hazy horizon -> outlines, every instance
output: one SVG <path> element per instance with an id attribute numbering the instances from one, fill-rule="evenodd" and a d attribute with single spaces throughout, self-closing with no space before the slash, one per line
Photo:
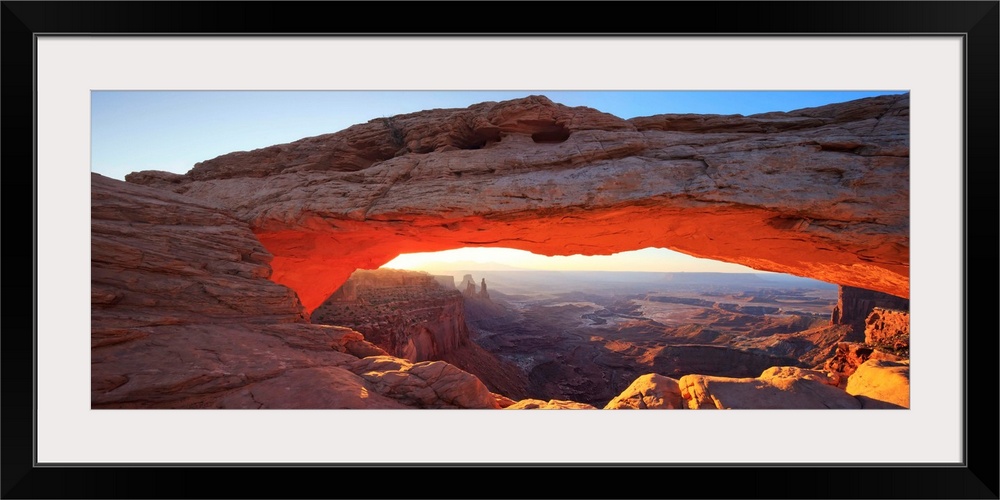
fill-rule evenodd
<path id="1" fill-rule="evenodd" d="M 463 248 L 434 252 L 403 254 L 380 267 L 385 268 L 428 271 L 448 271 L 469 270 L 492 271 L 596 271 L 619 272 L 711 272 L 734 273 L 766 273 L 746 266 L 707 259 L 703 259 L 661 248 L 650 248 L 607 255 L 584 256 L 579 254 L 568 256 L 546 256 L 509 248 L 477 247 L 463 247 Z"/>
<path id="2" fill-rule="evenodd" d="M 754 289 L 791 287 L 824 290 L 838 290 L 838 285 L 810 278 L 771 272 L 739 272 L 684 270 L 677 271 L 625 270 L 532 269 L 508 267 L 500 269 L 488 269 L 488 262 L 478 269 L 469 269 L 468 262 L 457 261 L 454 266 L 419 269 L 379 268 L 383 270 L 425 273 L 432 276 L 452 278 L 456 286 L 469 274 L 477 285 L 484 279 L 491 291 L 507 295 L 537 292 L 542 293 L 571 293 L 576 292 L 599 293 L 646 293 L 656 290 L 689 290 L 701 288 L 719 288 L 749 287 Z"/>
<path id="3" fill-rule="evenodd" d="M 660 274 L 697 275 L 727 275 L 754 276 L 766 279 L 794 279 L 835 286 L 835 284 L 785 273 L 759 270 L 736 264 L 697 258 L 667 249 L 649 248 L 603 256 L 546 256 L 509 248 L 465 247 L 439 252 L 404 254 L 383 265 L 380 269 L 419 271 L 434 275 L 450 275 L 460 280 L 462 274 L 471 273 L 605 273 L 609 276 L 624 273 L 655 275 Z"/>

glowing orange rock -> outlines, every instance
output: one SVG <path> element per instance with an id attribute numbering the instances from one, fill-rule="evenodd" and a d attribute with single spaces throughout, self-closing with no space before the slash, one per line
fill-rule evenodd
<path id="1" fill-rule="evenodd" d="M 667 248 L 692 255 L 909 297 L 909 95 L 891 95 L 789 112 L 748 116 L 662 115 L 625 120 L 588 108 L 569 108 L 540 96 L 449 110 L 433 110 L 371 121 L 331 134 L 248 152 L 233 153 L 200 163 L 184 176 L 152 172 L 131 173 L 126 180 L 172 190 L 222 205 L 248 224 L 273 257 L 271 279 L 295 290 L 310 313 L 358 268 L 374 269 L 403 253 L 433 251 L 468 246 L 510 247 L 547 255 L 599 255 L 651 247 Z"/>
<path id="2" fill-rule="evenodd" d="M 832 384 L 837 377 L 814 370 L 805 370 L 793 367 L 776 367 L 764 371 L 759 378 L 737 378 L 697 375 L 686 375 L 678 380 L 682 397 L 686 400 L 690 409 L 861 409 L 863 404 L 850 394 Z"/>
<path id="3" fill-rule="evenodd" d="M 910 332 L 910 316 L 908 312 L 875 307 L 872 312 L 866 320 L 865 337 L 865 343 L 898 353 L 903 352 L 908 352 Z"/>
<path id="4" fill-rule="evenodd" d="M 546 401 L 535 399 L 523 399 L 502 409 L 509 410 L 542 409 L 542 410 L 561 409 L 597 409 L 593 406 L 585 403 L 563 400 L 552 400 Z"/>
<path id="5" fill-rule="evenodd" d="M 125 183 L 93 174 L 91 188 L 91 367 L 91 408 L 390 408 L 445 407 L 500 408 L 497 400 L 478 378 L 444 362 L 413 364 L 387 356 L 385 351 L 367 342 L 360 333 L 345 327 L 309 324 L 293 291 L 269 280 L 271 255 L 263 248 L 245 223 L 206 202 L 157 189 Z M 372 360 L 385 361 L 373 367 Z"/>
<path id="6" fill-rule="evenodd" d="M 857 369 L 849 378 L 846 388 L 847 392 L 857 397 L 862 403 L 864 408 L 886 409 L 897 408 L 910 408 L 910 385 L 909 360 L 894 361 L 870 359 L 861 365 Z"/>
<path id="7" fill-rule="evenodd" d="M 676 379 L 652 373 L 640 376 L 618 396 L 611 400 L 603 409 L 685 409 L 685 403 L 680 392 L 680 388 Z"/>

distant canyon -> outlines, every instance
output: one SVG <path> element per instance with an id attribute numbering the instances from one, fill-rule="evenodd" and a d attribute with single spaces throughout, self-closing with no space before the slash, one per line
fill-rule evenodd
<path id="1" fill-rule="evenodd" d="M 366 339 L 393 354 L 412 361 L 445 360 L 479 377 L 491 390 L 518 399 L 574 401 L 601 408 L 646 372 L 676 378 L 691 374 L 740 378 L 755 377 L 774 365 L 823 370 L 840 347 L 865 340 L 864 327 L 856 329 L 854 315 L 840 315 L 839 310 L 855 311 L 890 305 L 908 311 L 907 301 L 877 292 L 853 290 L 811 280 L 779 275 L 700 273 L 476 271 L 479 280 L 459 269 L 448 275 L 390 269 L 358 270 L 312 314 L 312 323 L 348 326 L 364 334 Z M 484 295 L 484 283 L 494 283 Z"/>
<path id="2" fill-rule="evenodd" d="M 662 115 L 624 120 L 590 108 L 562 106 L 542 96 L 377 119 L 331 134 L 205 160 L 184 174 L 136 171 L 123 182 L 91 174 L 91 408 L 530 409 L 909 408 L 909 98 L 905 93 L 760 116 Z M 769 282 L 762 277 L 632 273 L 594 275 L 476 271 L 447 276 L 377 269 L 398 255 L 467 246 L 510 247 L 548 255 L 598 255 L 654 247 L 795 276 Z"/>

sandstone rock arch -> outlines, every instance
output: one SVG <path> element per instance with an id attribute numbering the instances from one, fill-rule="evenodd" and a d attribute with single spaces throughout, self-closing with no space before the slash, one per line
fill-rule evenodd
<path id="1" fill-rule="evenodd" d="M 247 223 L 273 257 L 271 280 L 294 289 L 308 313 L 317 307 L 357 268 L 376 268 L 402 253 L 444 250 L 465 246 L 503 246 L 549 255 L 607 254 L 650 247 L 668 248 L 692 255 L 909 297 L 909 100 L 904 93 L 788 112 L 753 115 L 661 115 L 625 120 L 588 108 L 563 106 L 540 96 L 449 110 L 434 110 L 374 120 L 334 133 L 253 151 L 233 153 L 197 164 L 185 175 L 146 171 L 128 175 L 129 182 L 156 186 L 215 203 Z"/>

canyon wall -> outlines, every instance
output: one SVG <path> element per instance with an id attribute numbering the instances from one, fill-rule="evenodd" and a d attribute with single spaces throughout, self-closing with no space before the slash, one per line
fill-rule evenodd
<path id="1" fill-rule="evenodd" d="M 871 290 L 849 286 L 841 286 L 838 295 L 838 302 L 831 315 L 831 324 L 849 325 L 853 331 L 847 340 L 854 341 L 863 341 L 866 325 L 866 320 L 876 307 L 881 308 L 905 311 L 909 311 L 909 299 Z"/>
<path id="2" fill-rule="evenodd" d="M 875 307 L 865 321 L 865 343 L 896 353 L 908 353 L 910 332 L 910 312 Z"/>
<path id="3" fill-rule="evenodd" d="M 434 276 L 422 272 L 387 269 L 358 270 L 310 316 L 313 323 L 348 327 L 364 334 L 365 339 L 395 356 L 412 361 L 443 360 L 478 377 L 491 391 L 519 399 L 526 397 L 527 378 L 519 368 L 497 358 L 470 339 L 465 310 L 466 298 L 455 288 L 453 276 Z"/>
<path id="4" fill-rule="evenodd" d="M 465 109 L 441 109 L 377 119 L 334 133 L 204 161 L 183 175 L 151 171 L 129 174 L 128 182 L 154 186 L 219 204 L 247 224 L 273 257 L 271 280 L 293 288 L 310 314 L 357 269 L 374 269 L 400 254 L 472 246 L 511 247 L 548 255 L 603 254 L 654 247 L 905 297 L 909 295 L 909 95 L 884 96 L 787 112 L 740 116 L 666 114 L 626 120 L 585 107 L 566 107 L 541 96 L 478 104 Z"/>
<path id="5" fill-rule="evenodd" d="M 469 342 L 469 333 L 466 323 L 462 293 L 455 289 L 443 288 L 435 277 L 426 273 L 388 269 L 358 270 L 310 316 L 313 323 L 345 326 L 361 332 L 365 338 L 395 356 L 414 361 L 437 359 Z"/>
<path id="6" fill-rule="evenodd" d="M 874 307 L 864 321 L 863 342 L 847 341 L 838 343 L 832 356 L 824 362 L 823 368 L 828 371 L 839 374 L 844 381 L 867 361 L 892 362 L 909 362 L 910 336 L 910 313 L 906 311 Z"/>

